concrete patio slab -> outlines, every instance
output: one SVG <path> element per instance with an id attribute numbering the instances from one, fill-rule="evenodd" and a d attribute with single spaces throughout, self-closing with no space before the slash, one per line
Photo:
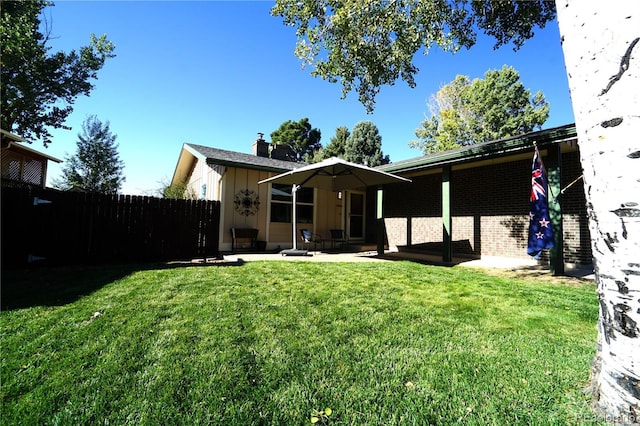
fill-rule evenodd
<path id="1" fill-rule="evenodd" d="M 230 254 L 224 256 L 224 261 L 229 262 L 274 261 L 288 261 L 293 262 L 297 261 L 308 262 L 383 262 L 405 260 L 409 260 L 427 264 L 450 266 L 458 265 L 466 267 L 479 268 L 490 268 L 515 271 L 526 271 L 532 274 L 550 274 L 549 270 L 544 266 L 537 263 L 534 259 L 494 257 L 485 257 L 473 260 L 461 258 L 454 258 L 452 262 L 443 262 L 440 256 L 421 253 L 400 252 L 391 250 L 385 251 L 384 255 L 378 255 L 376 250 L 355 252 L 338 252 L 308 251 L 306 255 L 300 256 L 284 256 L 279 253 L 260 253 Z M 565 272 L 565 276 L 594 280 L 595 276 L 592 268 L 586 267 L 574 267 L 567 265 Z"/>

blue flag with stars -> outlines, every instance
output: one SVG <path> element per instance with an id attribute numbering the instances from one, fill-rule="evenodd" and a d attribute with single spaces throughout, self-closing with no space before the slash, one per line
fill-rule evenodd
<path id="1" fill-rule="evenodd" d="M 542 162 L 537 146 L 535 148 L 532 166 L 531 191 L 530 200 L 530 220 L 527 253 L 537 259 L 541 256 L 542 250 L 551 248 L 555 246 L 553 231 L 552 225 L 550 221 L 549 211 L 547 201 L 547 182 Z"/>

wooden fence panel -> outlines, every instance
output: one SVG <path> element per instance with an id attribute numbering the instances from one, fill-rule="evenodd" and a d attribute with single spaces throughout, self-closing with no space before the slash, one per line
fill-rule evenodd
<path id="1" fill-rule="evenodd" d="M 19 267 L 42 261 L 53 264 L 80 264 L 161 261 L 218 256 L 220 205 L 218 201 L 173 200 L 142 196 L 116 196 L 92 193 L 66 192 L 32 186 L 15 185 L 2 181 L 2 268 Z"/>

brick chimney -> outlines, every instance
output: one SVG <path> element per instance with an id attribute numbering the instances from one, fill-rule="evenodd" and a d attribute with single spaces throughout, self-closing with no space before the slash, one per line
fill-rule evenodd
<path id="1" fill-rule="evenodd" d="M 263 138 L 264 134 L 258 132 L 256 141 L 252 144 L 252 151 L 254 155 L 261 157 L 269 157 L 269 153 L 268 144 Z"/>
<path id="2" fill-rule="evenodd" d="M 271 151 L 271 158 L 274 159 L 288 161 L 292 161 L 293 156 L 293 152 L 291 148 L 287 145 L 279 144 L 273 144 Z"/>

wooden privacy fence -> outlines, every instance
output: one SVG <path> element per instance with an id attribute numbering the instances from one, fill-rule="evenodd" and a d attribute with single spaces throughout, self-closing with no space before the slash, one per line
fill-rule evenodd
<path id="1" fill-rule="evenodd" d="M 175 200 L 141 196 L 109 195 L 79 192 L 67 192 L 37 187 L 14 187 L 2 182 L 2 267 L 18 267 L 37 262 L 60 264 L 80 264 L 176 260 L 218 256 L 220 203 L 216 201 L 192 200 Z"/>

